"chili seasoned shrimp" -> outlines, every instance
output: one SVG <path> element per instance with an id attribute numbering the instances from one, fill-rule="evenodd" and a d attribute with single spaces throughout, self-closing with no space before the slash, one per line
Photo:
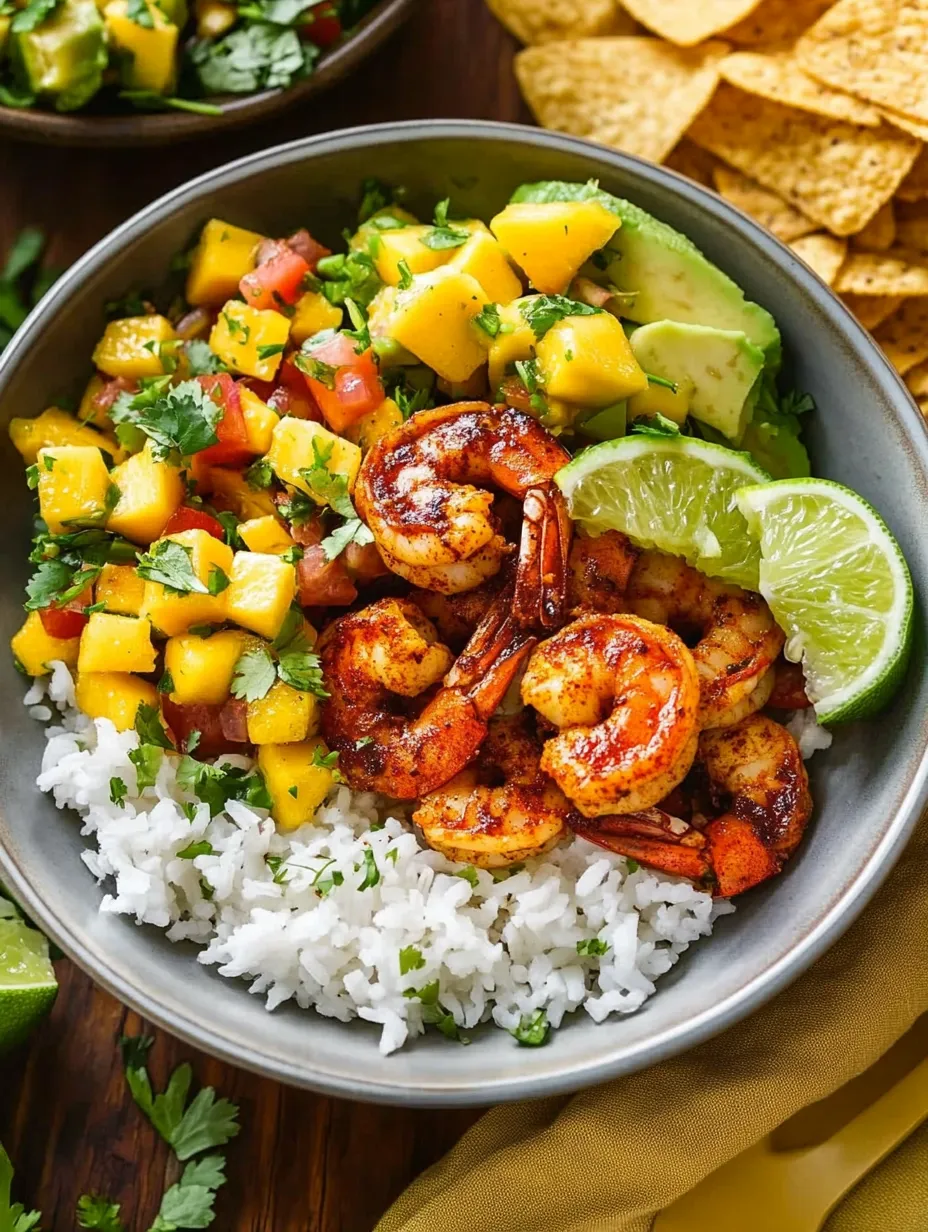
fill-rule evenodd
<path id="1" fill-rule="evenodd" d="M 322 707 L 322 729 L 329 747 L 339 753 L 339 766 L 351 788 L 375 791 L 400 799 L 417 799 L 450 780 L 472 760 L 485 737 L 488 723 L 535 641 L 515 626 L 508 613 L 511 591 L 487 615 L 456 662 L 449 648 L 438 641 L 434 626 L 411 601 L 385 598 L 362 610 L 341 617 L 326 629 L 318 644 L 324 679 L 330 695 Z"/>
<path id="2" fill-rule="evenodd" d="M 566 818 L 571 806 L 556 784 L 539 768 L 540 743 L 524 715 L 493 719 L 475 762 L 442 787 L 424 797 L 413 817 L 428 844 L 452 860 L 487 868 L 501 867 L 549 851 L 567 834 Z"/>
<path id="3" fill-rule="evenodd" d="M 564 500 L 552 479 L 570 456 L 530 414 L 473 401 L 420 412 L 376 442 L 366 455 L 356 483 L 355 502 L 389 568 L 416 586 L 448 595 L 472 589 L 497 573 L 512 549 L 500 532 L 491 486 L 522 502 L 521 540 L 518 553 L 513 613 L 517 622 L 548 630 L 562 624 L 566 598 L 565 574 L 571 527 Z"/>
<path id="4" fill-rule="evenodd" d="M 577 534 L 573 538 L 568 563 L 568 608 L 574 612 L 593 611 L 603 613 L 616 613 L 629 611 L 626 594 L 630 577 L 640 554 L 625 535 L 616 531 L 608 531 L 596 537 Z"/>
<path id="5" fill-rule="evenodd" d="M 655 551 L 643 551 L 631 573 L 626 594 L 628 609 L 647 619 L 700 634 L 692 652 L 700 682 L 699 728 L 725 727 L 733 724 L 767 704 L 774 682 L 773 666 L 786 640 L 764 599 L 759 595 L 705 576 L 681 559 Z"/>
<path id="6" fill-rule="evenodd" d="M 665 873 L 686 877 L 723 898 L 738 894 L 777 874 L 800 842 L 812 810 L 807 775 L 795 740 L 783 726 L 757 713 L 730 727 L 701 732 L 697 758 L 715 795 L 727 801 L 727 807 L 711 821 L 696 813 L 688 821 L 660 806 L 627 816 L 603 817 L 594 822 L 572 816 L 569 820 L 572 829 L 591 841 Z"/>
<path id="7" fill-rule="evenodd" d="M 408 596 L 433 624 L 442 640 L 454 649 L 462 649 L 498 597 L 502 572 L 482 585 L 471 590 L 449 595 L 421 589 L 413 589 Z"/>
<path id="8" fill-rule="evenodd" d="M 590 614 L 579 618 L 534 650 L 522 679 L 522 702 L 533 707 L 560 732 L 546 742 L 540 764 L 585 817 L 637 811 L 659 802 L 687 774 L 696 752 L 699 682 L 692 656 L 682 640 L 669 629 L 631 615 Z"/>

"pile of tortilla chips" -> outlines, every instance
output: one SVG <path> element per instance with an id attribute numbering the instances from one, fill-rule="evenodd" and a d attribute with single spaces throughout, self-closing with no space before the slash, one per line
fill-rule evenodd
<path id="1" fill-rule="evenodd" d="M 541 125 L 596 141 L 669 166 L 711 188 L 772 231 L 832 286 L 882 346 L 928 415 L 928 0 L 487 0 L 492 11 L 527 47 L 515 56 L 516 75 L 526 101 Z"/>

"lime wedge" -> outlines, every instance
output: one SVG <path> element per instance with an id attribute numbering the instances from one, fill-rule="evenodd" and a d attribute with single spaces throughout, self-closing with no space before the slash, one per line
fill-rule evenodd
<path id="1" fill-rule="evenodd" d="M 50 1009 L 57 991 L 57 982 L 48 952 L 48 944 L 44 936 L 18 919 L 0 918 L 0 1052 L 17 1045 Z"/>
<path id="2" fill-rule="evenodd" d="M 682 436 L 659 437 L 641 434 L 602 443 L 582 451 L 554 477 L 568 501 L 572 518 L 594 535 L 609 530 L 623 531 L 638 544 L 683 557 L 706 574 L 757 590 L 759 552 L 734 498 L 738 488 L 767 481 L 769 477 L 749 456 L 721 446 Z"/>
<path id="3" fill-rule="evenodd" d="M 785 652 L 790 661 L 802 661 L 809 695 L 821 723 L 836 723 L 873 714 L 887 703 L 903 677 L 911 641 L 913 587 L 901 549 L 876 511 L 856 493 L 836 483 L 821 479 L 781 480 L 740 490 L 737 499 L 761 551 L 760 590 L 787 636 Z"/>

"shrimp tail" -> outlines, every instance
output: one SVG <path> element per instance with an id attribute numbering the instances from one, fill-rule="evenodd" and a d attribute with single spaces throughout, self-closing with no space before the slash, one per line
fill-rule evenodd
<path id="1" fill-rule="evenodd" d="M 687 878 L 706 891 L 718 892 L 716 876 L 705 836 L 688 823 L 658 808 L 651 808 L 635 814 L 607 816 L 591 821 L 574 813 L 567 821 L 573 831 L 590 842 L 647 866 L 669 874 Z"/>
<path id="2" fill-rule="evenodd" d="M 512 614 L 512 590 L 508 587 L 491 606 L 465 648 L 446 676 L 444 682 L 445 687 L 461 690 L 471 703 L 480 719 L 486 722 L 499 706 L 537 640 L 517 623 Z"/>
<path id="3" fill-rule="evenodd" d="M 513 609 L 514 616 L 521 624 L 541 630 L 556 630 L 564 624 L 567 612 L 567 580 L 571 525 L 564 497 L 552 482 L 529 488 L 523 503 L 523 522 Z"/>

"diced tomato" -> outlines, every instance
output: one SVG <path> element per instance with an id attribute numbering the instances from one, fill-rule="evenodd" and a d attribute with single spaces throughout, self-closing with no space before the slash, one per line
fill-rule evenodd
<path id="1" fill-rule="evenodd" d="M 92 399 L 94 407 L 99 411 L 108 412 L 121 394 L 125 392 L 137 392 L 138 386 L 137 381 L 124 377 L 116 377 L 106 381 Z"/>
<path id="2" fill-rule="evenodd" d="M 162 695 L 161 700 L 163 717 L 179 748 L 185 748 L 193 732 L 200 732 L 200 738 L 193 752 L 198 760 L 219 756 L 223 753 L 243 752 L 242 743 L 229 738 L 224 732 L 221 717 L 224 706 L 217 704 L 188 704 L 182 705 L 175 703 L 166 695 Z"/>
<path id="3" fill-rule="evenodd" d="M 185 506 L 181 506 L 174 512 L 161 532 L 162 536 L 174 534 L 193 529 L 201 529 L 220 541 L 224 540 L 224 531 L 220 521 L 201 511 Z"/>
<path id="4" fill-rule="evenodd" d="M 300 604 L 307 607 L 347 606 L 357 598 L 357 589 L 349 576 L 342 557 L 327 562 L 322 546 L 306 547 L 303 557 L 296 565 L 298 593 Z"/>
<path id="5" fill-rule="evenodd" d="M 50 606 L 39 610 L 40 618 L 45 632 L 51 637 L 63 639 L 68 639 L 80 636 L 89 618 L 83 612 L 78 604 L 74 603 L 61 607 Z"/>
<path id="6" fill-rule="evenodd" d="M 282 304 L 293 305 L 301 294 L 303 280 L 310 271 L 310 264 L 284 241 L 275 244 L 275 251 L 252 271 L 243 276 L 238 286 L 247 304 L 258 309 L 279 309 Z"/>
<path id="7" fill-rule="evenodd" d="M 324 2 L 316 5 L 309 11 L 308 18 L 301 26 L 301 33 L 318 47 L 326 48 L 332 45 L 342 36 L 342 26 L 338 14 L 330 0 L 324 0 Z"/>
<path id="8" fill-rule="evenodd" d="M 312 273 L 315 274 L 318 261 L 327 256 L 331 255 L 331 250 L 319 243 L 304 227 L 288 237 L 286 242 L 288 246 L 304 258 L 308 264 Z"/>
<path id="9" fill-rule="evenodd" d="M 326 367 L 318 369 L 316 378 L 304 372 L 306 383 L 325 420 L 334 431 L 341 432 L 382 403 L 385 395 L 371 347 L 359 355 L 356 351 L 354 342 L 342 333 L 337 333 L 301 352 L 305 363 L 313 360 Z"/>
<path id="10" fill-rule="evenodd" d="M 265 382 L 247 377 L 244 382 L 250 388 L 267 404 L 281 416 L 287 415 L 322 423 L 322 414 L 308 390 L 304 376 L 297 368 L 290 357 L 285 357 L 279 366 L 276 382 Z"/>
<path id="11" fill-rule="evenodd" d="M 195 455 L 199 462 L 206 466 L 224 465 L 229 466 L 242 465 L 254 458 L 254 450 L 249 447 L 247 433 L 238 386 L 228 373 L 205 375 L 197 378 L 206 393 L 224 412 L 216 428 L 218 443 L 210 446 Z"/>
<path id="12" fill-rule="evenodd" d="M 248 743 L 247 718 L 247 704 L 244 699 L 230 698 L 221 707 L 219 719 L 223 734 L 228 741 L 239 744 Z"/>

